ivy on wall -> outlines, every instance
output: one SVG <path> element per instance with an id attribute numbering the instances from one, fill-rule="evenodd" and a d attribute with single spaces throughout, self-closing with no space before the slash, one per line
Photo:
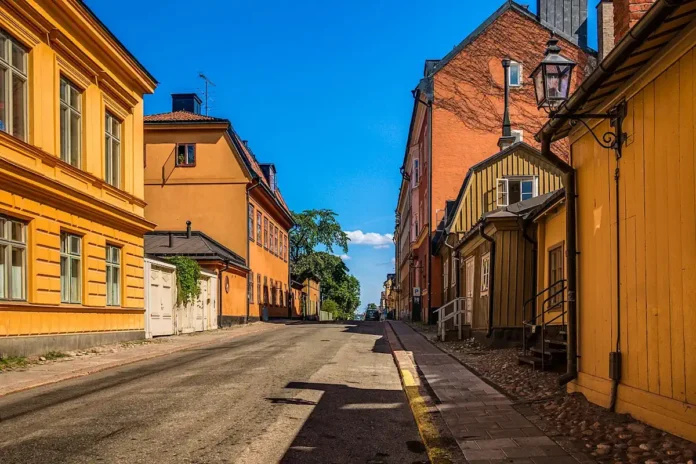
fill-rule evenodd
<path id="1" fill-rule="evenodd" d="M 201 271 L 198 262 L 187 257 L 179 256 L 169 258 L 169 262 L 176 267 L 177 285 L 177 303 L 185 305 L 195 300 L 200 294 L 199 280 L 201 275 Z"/>

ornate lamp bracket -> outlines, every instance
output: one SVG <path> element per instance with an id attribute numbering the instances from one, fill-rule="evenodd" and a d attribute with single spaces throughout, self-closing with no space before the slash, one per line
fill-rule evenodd
<path id="1" fill-rule="evenodd" d="M 597 113 L 565 114 L 561 115 L 553 113 L 549 116 L 553 119 L 558 119 L 569 120 L 571 126 L 576 126 L 578 122 L 585 126 L 598 144 L 604 148 L 614 150 L 616 154 L 616 158 L 620 159 L 622 155 L 622 148 L 626 141 L 628 136 L 623 130 L 622 126 L 623 120 L 626 115 L 626 106 L 625 102 L 621 102 L 606 113 Z M 602 134 L 601 139 L 596 135 L 586 121 L 592 119 L 610 119 L 610 125 L 613 129 Z"/>

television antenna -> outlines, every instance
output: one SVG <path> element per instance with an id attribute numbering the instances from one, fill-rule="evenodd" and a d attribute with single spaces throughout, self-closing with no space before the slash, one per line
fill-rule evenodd
<path id="1" fill-rule="evenodd" d="M 215 84 L 208 78 L 203 73 L 199 73 L 199 77 L 204 80 L 205 84 L 204 99 L 205 97 L 205 112 L 206 116 L 208 116 L 209 110 L 209 88 L 210 86 L 215 87 Z"/>

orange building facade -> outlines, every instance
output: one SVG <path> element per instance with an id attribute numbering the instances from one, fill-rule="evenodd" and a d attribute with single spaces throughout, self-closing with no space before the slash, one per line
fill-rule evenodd
<path id="1" fill-rule="evenodd" d="M 542 59 L 548 37 L 552 30 L 559 36 L 564 55 L 578 63 L 576 70 L 578 83 L 592 69 L 595 61 L 595 52 L 577 44 L 577 38 L 570 37 L 543 22 L 523 6 L 508 1 L 441 60 L 427 60 L 424 67 L 424 76 L 414 92 L 414 104 L 404 160 L 401 169 L 403 178 L 397 210 L 401 217 L 396 230 L 398 295 L 401 302 L 400 312 L 416 320 L 428 321 L 430 312 L 441 305 L 442 279 L 440 257 L 432 255 L 432 237 L 444 215 L 447 201 L 456 198 L 467 171 L 475 164 L 482 161 L 498 150 L 497 143 L 501 135 L 504 77 L 501 61 L 506 57 L 512 60 L 511 72 L 510 113 L 513 134 L 519 140 L 539 148 L 533 137 L 547 119 L 547 113 L 537 109 L 533 88 L 526 78 Z M 567 157 L 567 145 L 560 142 L 553 147 L 559 156 Z"/>
<path id="2" fill-rule="evenodd" d="M 241 262 L 229 262 L 210 268 L 220 276 L 221 293 L 220 325 L 228 325 L 263 318 L 265 306 L 269 317 L 288 317 L 292 314 L 288 307 L 289 291 L 288 233 L 294 222 L 277 186 L 275 166 L 271 164 L 259 164 L 245 141 L 241 140 L 228 120 L 200 115 L 200 99 L 194 94 L 174 94 L 172 112 L 145 116 L 145 142 L 146 146 L 145 179 L 146 217 L 156 223 L 158 231 L 182 231 L 187 221 L 191 221 L 193 229 L 202 232 L 242 258 Z"/>
<path id="3" fill-rule="evenodd" d="M 143 95 L 153 92 L 157 83 L 81 1 L 30 0 L 0 3 L 0 68 L 4 76 L 0 90 L 5 97 L 0 114 L 0 353 L 7 355 L 31 355 L 53 350 L 65 350 L 144 337 L 143 235 L 155 226 L 145 219 L 142 174 Z"/>

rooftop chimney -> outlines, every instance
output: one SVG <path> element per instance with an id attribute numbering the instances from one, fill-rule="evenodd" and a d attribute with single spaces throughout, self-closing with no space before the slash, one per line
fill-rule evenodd
<path id="1" fill-rule="evenodd" d="M 186 223 L 186 235 L 187 239 L 190 239 L 192 234 L 191 228 L 191 224 L 192 224 L 190 220 L 187 220 Z"/>
<path id="2" fill-rule="evenodd" d="M 537 0 L 537 10 L 540 21 L 563 37 L 569 39 L 582 47 L 587 46 L 587 0 Z"/>
<path id="3" fill-rule="evenodd" d="M 613 48 L 614 44 L 614 5 L 612 0 L 601 0 L 597 6 L 597 23 L 598 45 L 598 60 L 601 61 L 606 57 Z"/>
<path id="4" fill-rule="evenodd" d="M 184 111 L 196 114 L 201 114 L 201 106 L 202 100 L 194 93 L 182 93 L 180 94 L 172 94 L 172 111 Z"/>
<path id="5" fill-rule="evenodd" d="M 641 18 L 647 10 L 651 7 L 655 0 L 613 0 L 614 37 L 614 43 L 618 43 Z"/>
<path id="6" fill-rule="evenodd" d="M 509 114 L 509 69 L 511 60 L 508 57 L 502 60 L 504 76 L 504 110 L 502 130 L 502 135 L 499 140 L 498 143 L 500 150 L 504 150 L 512 145 L 516 140 L 514 136 L 512 136 L 510 119 Z"/>

